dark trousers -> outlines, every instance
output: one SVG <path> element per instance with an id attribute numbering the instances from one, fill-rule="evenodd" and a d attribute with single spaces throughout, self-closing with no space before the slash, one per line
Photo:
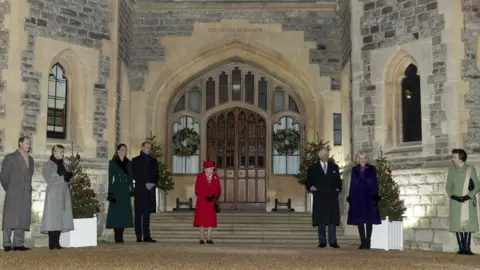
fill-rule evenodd
<path id="1" fill-rule="evenodd" d="M 124 242 L 123 238 L 124 228 L 114 228 L 114 237 L 115 243 L 122 243 Z"/>
<path id="2" fill-rule="evenodd" d="M 359 224 L 357 226 L 361 240 L 363 241 L 366 239 L 370 239 L 372 234 L 373 226 L 372 224 Z"/>
<path id="3" fill-rule="evenodd" d="M 59 242 L 60 240 L 61 231 L 50 231 L 48 232 L 49 244 L 49 249 L 60 249 L 63 247 L 61 247 Z"/>
<path id="4" fill-rule="evenodd" d="M 336 225 L 334 224 L 328 224 L 330 225 L 323 224 L 319 224 L 318 227 L 318 235 L 319 243 L 322 244 L 326 244 L 327 240 L 326 233 L 326 228 L 328 225 L 328 244 L 332 245 L 337 243 L 336 232 Z"/>
<path id="5" fill-rule="evenodd" d="M 361 223 L 363 224 L 358 224 L 357 226 L 360 237 L 361 243 L 360 249 L 370 249 L 371 243 L 371 238 L 373 227 L 373 225 L 371 224 L 365 224 Z"/>
<path id="6" fill-rule="evenodd" d="M 151 238 L 150 231 L 150 213 L 145 213 L 137 211 L 135 213 L 135 231 L 137 239 L 149 239 Z"/>

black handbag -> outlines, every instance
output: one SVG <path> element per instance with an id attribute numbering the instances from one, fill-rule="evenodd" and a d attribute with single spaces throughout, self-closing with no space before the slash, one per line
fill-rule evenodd
<path id="1" fill-rule="evenodd" d="M 471 191 L 474 189 L 475 189 L 475 185 L 472 179 L 470 178 L 468 186 L 468 190 Z"/>
<path id="2" fill-rule="evenodd" d="M 220 213 L 221 211 L 219 204 L 217 201 L 215 201 L 214 206 L 215 211 L 216 213 Z"/>

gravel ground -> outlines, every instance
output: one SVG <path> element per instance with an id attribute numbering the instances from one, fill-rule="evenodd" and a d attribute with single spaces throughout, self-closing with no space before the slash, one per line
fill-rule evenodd
<path id="1" fill-rule="evenodd" d="M 427 252 L 421 251 L 366 251 L 354 249 L 319 249 L 315 248 L 305 249 L 255 248 L 221 245 L 173 245 L 128 243 L 120 245 L 108 244 L 101 244 L 97 247 L 68 249 L 57 251 L 51 251 L 46 248 L 37 248 L 27 252 L 0 252 L 0 269 L 198 269 L 276 269 L 367 269 L 464 269 L 480 269 L 480 256 L 463 256 L 450 253 Z"/>

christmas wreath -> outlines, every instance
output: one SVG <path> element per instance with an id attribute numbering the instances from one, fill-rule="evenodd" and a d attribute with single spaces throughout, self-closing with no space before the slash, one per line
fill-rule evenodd
<path id="1" fill-rule="evenodd" d="M 173 138 L 173 154 L 177 156 L 191 156 L 196 154 L 199 148 L 200 144 L 200 137 L 198 133 L 192 128 L 184 128 L 174 133 Z"/>
<path id="2" fill-rule="evenodd" d="M 286 129 L 280 129 L 273 133 L 273 146 L 274 150 L 276 150 L 279 155 L 285 155 L 292 154 L 299 149 L 300 143 L 300 136 L 299 132 L 292 128 Z"/>

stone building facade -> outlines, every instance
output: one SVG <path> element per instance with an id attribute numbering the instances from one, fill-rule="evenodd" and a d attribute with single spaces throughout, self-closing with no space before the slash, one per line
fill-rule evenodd
<path id="1" fill-rule="evenodd" d="M 406 247 L 449 251 L 454 249 L 455 241 L 447 230 L 448 199 L 445 194 L 445 181 L 450 149 L 461 146 L 468 150 L 471 162 L 480 166 L 478 134 L 480 83 L 480 0 L 398 0 L 238 1 L 102 0 L 76 1 L 0 0 L 0 158 L 15 149 L 18 135 L 32 136 L 32 153 L 39 167 L 48 156 L 51 146 L 57 143 L 68 145 L 67 152 L 79 152 L 85 159 L 84 165 L 90 172 L 100 199 L 104 201 L 107 182 L 106 165 L 119 142 L 127 143 L 131 158 L 140 151 L 140 143 L 152 133 L 165 151 L 165 161 L 174 172 L 175 189 L 161 199 L 161 210 L 171 211 L 177 198 L 183 201 L 193 197 L 194 180 L 202 159 L 215 158 L 224 179 L 224 205 L 236 209 L 273 209 L 275 200 L 291 200 L 296 211 L 307 211 L 311 208 L 304 189 L 294 178 L 301 150 L 290 156 L 279 156 L 272 147 L 272 130 L 291 128 L 298 130 L 304 142 L 319 139 L 330 142 L 334 156 L 344 168 L 344 186 L 347 193 L 349 172 L 355 153 L 362 149 L 374 158 L 382 149 L 390 160 L 408 208 L 405 223 Z M 200 132 L 201 142 L 199 153 L 189 159 L 173 156 L 171 144 L 174 131 L 190 126 Z M 33 245 L 44 245 L 45 238 L 38 233 L 45 185 L 37 171 L 34 180 L 34 216 L 30 238 Z M 108 232 L 103 230 L 105 215 L 103 207 L 99 217 L 99 237 L 104 238 Z M 355 234 L 357 229 L 344 225 L 347 233 Z M 225 134 L 208 132 L 227 127 Z"/>

